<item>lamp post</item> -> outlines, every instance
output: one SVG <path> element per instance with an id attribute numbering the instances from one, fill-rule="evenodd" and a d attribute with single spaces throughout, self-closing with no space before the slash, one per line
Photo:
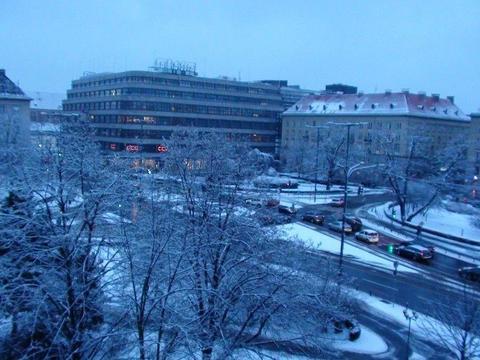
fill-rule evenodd
<path id="1" fill-rule="evenodd" d="M 363 122 L 353 123 L 334 123 L 330 122 L 326 125 L 338 126 L 342 126 L 347 128 L 346 148 L 345 167 L 344 166 L 345 173 L 344 200 L 343 207 L 342 224 L 341 239 L 341 243 L 339 265 L 339 272 L 341 275 L 343 263 L 344 242 L 345 238 L 345 217 L 347 205 L 347 196 L 348 180 L 351 174 L 358 170 L 376 166 L 376 165 L 361 167 L 364 163 L 362 162 L 353 166 L 349 169 L 349 162 L 350 140 L 350 131 L 351 127 L 356 126 L 360 126 L 367 123 Z"/>
<path id="2" fill-rule="evenodd" d="M 408 302 L 406 307 L 403 311 L 403 313 L 405 317 L 408 322 L 408 331 L 407 335 L 406 352 L 406 359 L 408 360 L 409 358 L 410 339 L 411 327 L 411 322 L 412 320 L 416 321 L 418 317 L 417 313 L 414 311 L 408 308 Z"/>
<path id="3" fill-rule="evenodd" d="M 314 183 L 315 181 L 314 188 L 314 202 L 316 205 L 317 191 L 318 176 L 319 156 L 319 141 L 320 129 L 323 128 L 328 128 L 328 126 L 320 126 L 306 125 L 306 127 L 310 128 L 314 128 L 317 130 L 316 145 L 316 151 L 315 170 L 315 178 Z"/>

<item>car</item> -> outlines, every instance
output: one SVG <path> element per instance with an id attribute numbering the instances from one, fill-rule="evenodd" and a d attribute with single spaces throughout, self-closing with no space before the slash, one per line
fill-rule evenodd
<path id="1" fill-rule="evenodd" d="M 266 199 L 264 203 L 266 207 L 274 207 L 278 206 L 280 202 L 278 201 L 280 200 L 274 199 Z"/>
<path id="2" fill-rule="evenodd" d="M 345 219 L 346 223 L 347 223 L 352 227 L 352 231 L 355 232 L 360 231 L 363 225 L 363 224 L 360 218 L 353 216 L 346 216 Z"/>
<path id="3" fill-rule="evenodd" d="M 433 258 L 433 254 L 429 248 L 419 245 L 413 244 L 408 245 L 398 245 L 394 248 L 397 255 L 417 261 L 423 261 L 428 262 Z"/>
<path id="4" fill-rule="evenodd" d="M 318 225 L 323 225 L 324 221 L 325 221 L 325 217 L 322 215 L 317 214 L 313 213 L 307 213 L 302 216 L 303 221 Z"/>
<path id="5" fill-rule="evenodd" d="M 297 211 L 294 206 L 279 205 L 278 208 L 278 212 L 281 213 L 289 215 L 295 215 Z"/>
<path id="6" fill-rule="evenodd" d="M 261 207 L 263 204 L 262 200 L 258 199 L 248 198 L 246 199 L 245 200 L 245 204 L 248 205 L 257 207 Z"/>
<path id="7" fill-rule="evenodd" d="M 458 269 L 459 276 L 465 279 L 473 281 L 479 281 L 480 283 L 480 266 L 469 266 L 467 267 L 463 267 Z"/>
<path id="8" fill-rule="evenodd" d="M 338 232 L 342 232 L 342 221 L 336 221 L 328 224 L 328 228 L 334 231 Z M 347 233 L 352 233 L 352 229 L 350 225 L 346 223 L 344 225 L 344 232 Z"/>
<path id="9" fill-rule="evenodd" d="M 340 333 L 344 331 L 344 330 L 348 331 L 349 340 L 351 341 L 355 341 L 356 340 L 360 337 L 361 333 L 361 329 L 357 321 L 353 319 L 345 318 L 341 318 L 339 319 L 335 319 L 333 320 L 334 332 L 336 333 Z"/>
<path id="10" fill-rule="evenodd" d="M 262 225 L 266 226 L 271 225 L 280 225 L 284 224 L 291 223 L 293 220 L 292 216 L 275 213 L 271 214 L 265 215 L 259 217 L 259 221 Z"/>
<path id="11" fill-rule="evenodd" d="M 343 207 L 345 203 L 343 198 L 334 198 L 330 200 L 330 205 L 334 207 Z"/>
<path id="12" fill-rule="evenodd" d="M 379 236 L 378 232 L 371 230 L 363 230 L 358 232 L 357 232 L 355 236 L 356 239 L 367 243 L 375 243 L 375 244 L 379 242 Z"/>

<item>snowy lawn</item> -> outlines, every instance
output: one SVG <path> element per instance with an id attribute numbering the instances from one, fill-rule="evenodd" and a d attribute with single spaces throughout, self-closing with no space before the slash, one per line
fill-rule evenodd
<path id="1" fill-rule="evenodd" d="M 451 211 L 446 208 L 452 202 L 443 201 L 440 205 L 432 208 L 422 214 L 420 214 L 411 221 L 412 224 L 421 225 L 426 228 L 442 232 L 448 234 L 465 238 L 480 242 L 480 228 L 474 225 L 475 221 L 478 221 L 480 214 L 479 210 L 467 205 L 458 208 L 459 211 L 463 208 L 466 212 L 458 212 Z M 388 208 L 389 202 L 368 210 L 370 213 L 380 219 L 390 221 L 384 212 L 390 214 L 392 210 Z M 393 208 L 395 208 L 397 217 L 400 212 L 398 206 Z"/>
<path id="2" fill-rule="evenodd" d="M 370 308 L 382 316 L 392 319 L 404 327 L 408 327 L 408 321 L 405 317 L 404 313 L 405 307 L 398 304 L 382 301 L 382 299 L 367 294 L 357 290 L 352 290 L 356 297 L 363 301 Z M 432 338 L 432 333 L 426 329 L 435 328 L 437 332 L 442 333 L 445 338 L 451 338 L 450 333 L 447 328 L 443 323 L 432 318 L 424 314 L 417 312 L 417 320 L 411 322 L 411 332 L 413 336 L 418 336 L 427 340 L 436 340 Z M 454 339 L 451 339 L 452 343 L 451 349 L 456 348 L 453 344 Z M 480 337 L 474 340 L 480 341 Z"/>
<path id="3" fill-rule="evenodd" d="M 354 353 L 370 354 L 371 355 L 384 353 L 388 350 L 388 346 L 382 338 L 378 334 L 374 332 L 370 329 L 364 326 L 360 326 L 361 328 L 361 336 L 356 341 L 342 340 L 332 341 L 332 346 L 337 349 L 342 351 L 346 351 Z"/>
<path id="4" fill-rule="evenodd" d="M 294 240 L 298 240 L 302 242 L 308 247 L 338 255 L 340 252 L 340 240 L 330 235 L 319 232 L 299 223 L 293 223 L 295 224 L 279 225 L 278 228 L 288 234 Z M 385 257 L 373 253 L 361 248 L 345 242 L 344 247 L 344 255 L 352 258 L 357 261 L 385 269 L 389 271 L 393 271 L 393 261 Z M 410 267 L 404 266 L 401 261 L 399 261 L 398 272 L 410 272 L 417 273 L 418 271 Z"/>

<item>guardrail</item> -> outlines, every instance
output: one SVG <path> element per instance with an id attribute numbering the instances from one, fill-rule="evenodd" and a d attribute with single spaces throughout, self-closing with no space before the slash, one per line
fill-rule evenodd
<path id="1" fill-rule="evenodd" d="M 402 223 L 401 221 L 388 214 L 388 212 L 384 210 L 385 216 L 392 221 L 396 223 L 409 228 L 414 229 L 418 232 L 425 233 L 440 237 L 455 241 L 462 243 L 480 247 L 480 241 L 476 241 L 462 237 L 457 236 L 440 232 L 432 229 L 417 225 L 407 222 Z M 387 207 L 390 208 L 398 204 L 393 203 Z"/>

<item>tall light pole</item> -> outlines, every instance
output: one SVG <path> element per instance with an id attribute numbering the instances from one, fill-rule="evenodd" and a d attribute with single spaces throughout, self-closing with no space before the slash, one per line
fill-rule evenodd
<path id="1" fill-rule="evenodd" d="M 316 145 L 316 150 L 315 171 L 315 178 L 314 183 L 315 181 L 314 188 L 314 202 L 316 205 L 317 191 L 318 176 L 319 156 L 319 147 L 320 129 L 323 128 L 329 128 L 326 126 L 320 126 L 306 125 L 306 127 L 310 128 L 314 128 L 317 130 Z"/>
<path id="2" fill-rule="evenodd" d="M 330 122 L 326 125 L 339 126 L 347 127 L 346 150 L 345 165 L 344 169 L 345 173 L 344 196 L 342 220 L 341 243 L 339 265 L 339 272 L 341 275 L 343 263 L 344 244 L 345 238 L 345 220 L 347 204 L 347 199 L 348 179 L 351 174 L 356 171 L 360 169 L 360 165 L 364 164 L 362 163 L 356 165 L 350 169 L 349 166 L 350 137 L 350 131 L 351 127 L 356 126 L 360 126 L 367 123 L 363 122 L 351 123 L 334 123 Z"/>
<path id="3" fill-rule="evenodd" d="M 418 316 L 416 312 L 408 308 L 408 304 L 407 302 L 407 306 L 403 311 L 403 313 L 405 317 L 408 322 L 408 327 L 407 340 L 406 347 L 407 345 L 406 352 L 406 359 L 408 360 L 409 358 L 409 351 L 410 345 L 409 347 L 410 341 L 411 325 L 411 321 L 413 320 L 417 320 Z"/>

